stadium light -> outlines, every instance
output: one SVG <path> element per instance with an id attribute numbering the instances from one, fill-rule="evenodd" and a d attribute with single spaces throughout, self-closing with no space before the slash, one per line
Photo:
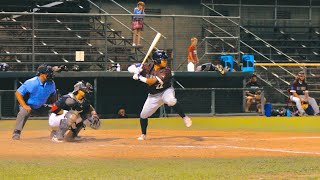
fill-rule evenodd
<path id="1" fill-rule="evenodd" d="M 76 34 L 76 35 L 78 38 L 82 38 L 80 35 Z"/>
<path id="2" fill-rule="evenodd" d="M 295 39 L 293 37 L 289 38 L 294 41 Z"/>
<path id="3" fill-rule="evenodd" d="M 42 45 L 46 46 L 47 44 L 45 42 L 41 41 Z"/>
<path id="4" fill-rule="evenodd" d="M 58 54 L 58 52 L 57 52 L 53 49 L 50 50 L 55 54 Z"/>
<path id="5" fill-rule="evenodd" d="M 314 51 L 313 50 L 313 54 L 318 55 L 318 53 Z"/>
<path id="6" fill-rule="evenodd" d="M 63 56 L 62 59 L 64 62 L 68 62 L 70 61 L 66 60 Z"/>
<path id="7" fill-rule="evenodd" d="M 300 45 L 305 48 L 306 46 L 303 44 Z"/>

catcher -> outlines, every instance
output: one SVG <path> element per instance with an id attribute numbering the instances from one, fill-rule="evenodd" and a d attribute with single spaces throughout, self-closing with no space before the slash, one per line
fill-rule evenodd
<path id="1" fill-rule="evenodd" d="M 84 128 L 89 125 L 92 129 L 98 129 L 100 126 L 100 121 L 98 116 L 95 110 L 91 104 L 87 97 L 92 92 L 93 88 L 91 84 L 83 81 L 80 81 L 74 85 L 74 91 L 61 97 L 53 104 L 51 110 L 52 112 L 49 117 L 49 125 L 52 129 L 50 136 L 53 142 L 73 141 L 78 135 L 82 128 Z"/>

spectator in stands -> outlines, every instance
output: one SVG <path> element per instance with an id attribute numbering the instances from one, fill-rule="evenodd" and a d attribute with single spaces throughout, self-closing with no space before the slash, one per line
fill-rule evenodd
<path id="1" fill-rule="evenodd" d="M 195 71 L 195 67 L 197 67 L 198 62 L 197 51 L 197 47 L 198 39 L 196 37 L 192 37 L 194 38 L 191 38 L 191 44 L 188 48 L 188 71 L 193 71 L 191 72 Z"/>
<path id="2" fill-rule="evenodd" d="M 131 45 L 135 46 L 138 45 L 138 46 L 142 45 L 140 43 L 140 39 L 141 31 L 143 31 L 143 23 L 144 23 L 142 14 L 146 14 L 144 12 L 145 7 L 145 3 L 141 1 L 140 0 L 137 4 L 137 7 L 134 8 L 134 10 L 133 14 L 138 15 L 139 13 L 139 16 L 133 16 L 132 22 L 133 38 L 133 44 Z"/>
<path id="3" fill-rule="evenodd" d="M 257 82 L 257 76 L 253 74 L 250 78 L 249 82 L 247 82 L 246 86 L 247 88 L 251 88 L 253 90 L 246 91 L 246 105 L 245 112 L 249 112 L 251 106 L 254 105 L 255 105 L 256 109 L 258 112 L 262 112 L 261 107 L 261 94 L 262 94 L 261 90 L 256 90 L 261 87 Z M 264 98 L 264 102 L 266 102 L 266 98 Z"/>
<path id="4" fill-rule="evenodd" d="M 15 130 L 14 128 L 12 139 L 15 140 L 20 140 L 20 135 L 23 128 L 26 122 L 30 115 L 43 115 L 47 116 L 50 109 L 45 103 L 53 103 L 56 99 L 56 88 L 55 84 L 53 80 L 53 71 L 51 66 L 47 66 L 46 64 L 41 64 L 38 68 L 36 76 L 24 82 L 17 90 L 15 94 L 18 101 L 20 105 L 19 109 L 19 113 L 17 114 L 16 123 Z"/>
<path id="5" fill-rule="evenodd" d="M 307 115 L 305 111 L 302 106 L 303 103 L 311 105 L 314 112 L 314 115 L 318 115 L 319 113 L 319 107 L 317 103 L 314 98 L 310 97 L 309 98 L 308 89 L 308 85 L 305 81 L 305 75 L 303 71 L 299 71 L 298 75 L 291 85 L 290 92 L 293 94 L 290 96 L 290 100 L 296 103 L 296 106 L 299 112 L 299 115 L 303 116 Z"/>
<path id="6" fill-rule="evenodd" d="M 128 116 L 127 116 L 125 107 L 120 107 L 118 110 L 116 118 L 128 118 Z"/>

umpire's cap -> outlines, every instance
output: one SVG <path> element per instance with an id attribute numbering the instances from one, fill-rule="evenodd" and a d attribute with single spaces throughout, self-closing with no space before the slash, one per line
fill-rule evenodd
<path id="1" fill-rule="evenodd" d="M 47 78 L 48 80 L 52 80 L 54 76 L 53 77 L 53 72 L 52 67 L 47 65 L 48 64 L 42 64 L 38 67 L 37 71 L 36 76 L 39 76 L 41 74 L 47 74 Z"/>

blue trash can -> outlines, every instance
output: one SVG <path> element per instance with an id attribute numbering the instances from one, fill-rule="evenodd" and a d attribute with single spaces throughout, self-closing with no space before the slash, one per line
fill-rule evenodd
<path id="1" fill-rule="evenodd" d="M 254 72 L 254 55 L 252 54 L 245 54 L 243 55 L 242 56 L 242 60 L 243 64 L 242 69 L 243 72 Z"/>
<path id="2" fill-rule="evenodd" d="M 271 115 L 272 108 L 272 104 L 270 103 L 266 103 L 264 106 L 265 116 L 270 117 Z"/>
<path id="3" fill-rule="evenodd" d="M 232 55 L 222 55 L 221 57 L 220 55 L 220 60 L 223 66 L 224 67 L 228 66 L 230 68 L 229 70 L 231 73 L 233 69 L 234 59 Z"/>

